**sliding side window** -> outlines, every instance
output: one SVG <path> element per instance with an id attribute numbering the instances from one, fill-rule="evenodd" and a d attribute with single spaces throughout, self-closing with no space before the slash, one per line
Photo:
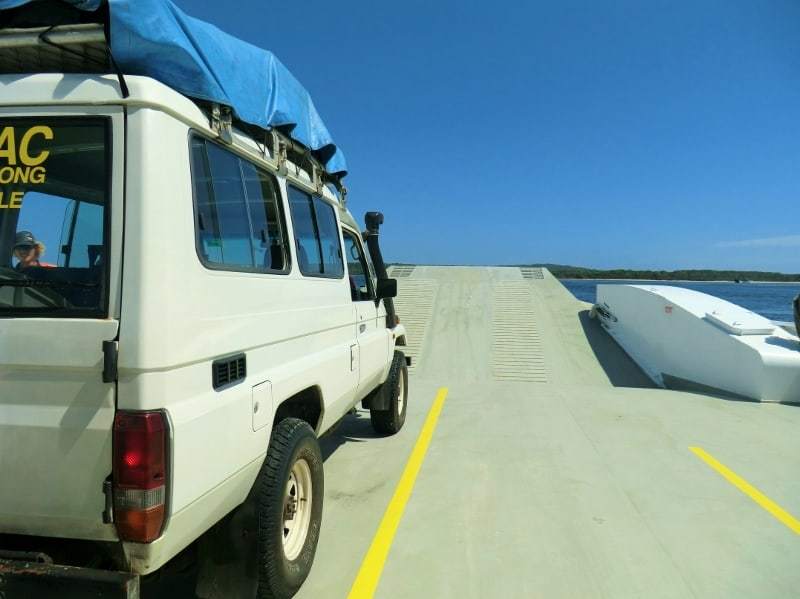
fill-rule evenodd
<path id="1" fill-rule="evenodd" d="M 253 272 L 288 273 L 288 255 L 283 214 L 281 208 L 277 183 L 272 176 L 229 151 L 199 136 L 192 139 L 192 165 L 196 210 L 197 249 L 203 263 L 209 268 Z"/>
<path id="2" fill-rule="evenodd" d="M 343 278 L 344 268 L 338 224 L 333 206 L 318 197 L 314 197 L 294 187 L 289 186 L 289 201 L 295 236 L 295 241 L 300 269 L 302 275 L 332 278 Z"/>
<path id="3" fill-rule="evenodd" d="M 343 233 L 345 249 L 345 255 L 347 259 L 348 272 L 352 299 L 354 301 L 370 301 L 374 299 L 374 295 L 372 291 L 372 282 L 369 273 L 369 268 L 361 244 L 356 235 L 346 230 Z"/>

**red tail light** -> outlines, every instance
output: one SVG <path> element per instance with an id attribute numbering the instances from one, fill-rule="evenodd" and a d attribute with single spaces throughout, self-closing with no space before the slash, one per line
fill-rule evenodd
<path id="1" fill-rule="evenodd" d="M 113 445 L 114 518 L 119 536 L 124 541 L 147 543 L 152 542 L 160 536 L 164 524 L 167 483 L 168 425 L 164 412 L 120 412 L 115 415 Z"/>

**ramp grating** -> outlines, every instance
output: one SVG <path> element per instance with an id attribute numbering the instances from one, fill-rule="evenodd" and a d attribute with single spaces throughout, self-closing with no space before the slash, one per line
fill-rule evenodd
<path id="1" fill-rule="evenodd" d="M 526 267 L 521 267 L 520 269 L 524 279 L 535 280 L 543 280 L 544 276 L 542 268 Z"/>
<path id="2" fill-rule="evenodd" d="M 512 381 L 543 383 L 548 381 L 547 370 L 540 336 L 538 331 L 533 293 L 529 285 L 524 282 L 503 282 L 494 286 L 492 326 L 493 337 L 492 344 L 492 371 L 496 379 Z"/>
<path id="3" fill-rule="evenodd" d="M 390 275 L 394 278 L 408 278 L 413 272 L 416 266 L 410 265 L 396 265 L 392 267 Z"/>
<path id="4" fill-rule="evenodd" d="M 408 371 L 415 372 L 422 358 L 425 339 L 431 320 L 438 286 L 435 281 L 420 279 L 411 279 L 398 284 L 398 294 L 394 301 L 396 310 L 401 322 L 406 328 L 408 345 L 402 349 L 406 355 L 412 357 L 412 364 Z"/>

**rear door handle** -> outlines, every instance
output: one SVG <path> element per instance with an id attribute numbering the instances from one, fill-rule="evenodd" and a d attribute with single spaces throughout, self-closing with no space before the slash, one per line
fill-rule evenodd
<path id="1" fill-rule="evenodd" d="M 359 325 L 359 331 L 360 333 L 364 333 L 366 331 L 367 325 L 364 323 L 363 323 Z"/>

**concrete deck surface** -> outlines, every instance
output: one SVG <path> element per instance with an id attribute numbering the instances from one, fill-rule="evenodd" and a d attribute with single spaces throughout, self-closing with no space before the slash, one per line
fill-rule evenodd
<path id="1" fill-rule="evenodd" d="M 419 598 L 642 597 L 800 597 L 800 538 L 690 452 L 689 446 L 700 446 L 791 513 L 800 516 L 800 407 L 737 402 L 710 396 L 657 389 L 586 313 L 588 306 L 578 301 L 546 271 L 538 279 L 516 268 L 416 267 L 399 278 L 398 311 L 415 337 L 409 350 L 415 356 L 406 426 L 395 438 L 376 438 L 365 411 L 347 419 L 334 435 L 325 439 L 326 498 L 322 533 L 314 567 L 298 598 L 346 598 L 438 388 L 449 387 L 449 395 L 387 560 L 375 597 L 379 599 Z M 523 330 L 525 340 L 508 333 Z"/>

